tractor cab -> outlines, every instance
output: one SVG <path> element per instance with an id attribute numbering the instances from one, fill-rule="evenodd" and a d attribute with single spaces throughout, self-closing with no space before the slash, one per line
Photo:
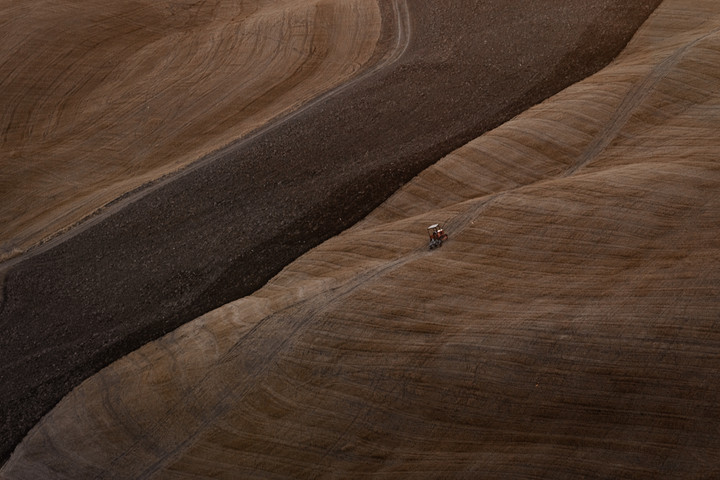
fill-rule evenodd
<path id="1" fill-rule="evenodd" d="M 438 224 L 433 224 L 427 228 L 430 240 L 429 247 L 431 250 L 435 248 L 440 247 L 444 241 L 448 240 L 448 235 L 444 231 L 443 227 Z"/>

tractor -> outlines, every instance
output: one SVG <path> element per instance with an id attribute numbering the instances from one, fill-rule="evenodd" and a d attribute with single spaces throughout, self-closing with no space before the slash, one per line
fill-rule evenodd
<path id="1" fill-rule="evenodd" d="M 429 249 L 431 250 L 442 246 L 443 242 L 448 239 L 448 235 L 444 231 L 443 227 L 438 224 L 434 224 L 428 227 L 428 233 L 430 240 L 429 245 Z"/>

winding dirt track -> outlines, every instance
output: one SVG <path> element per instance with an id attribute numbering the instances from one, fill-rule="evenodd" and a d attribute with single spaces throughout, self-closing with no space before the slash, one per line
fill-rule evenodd
<path id="1" fill-rule="evenodd" d="M 558 4 L 515 2 L 457 2 L 451 10 L 434 2 L 408 4 L 412 35 L 406 51 L 395 61 L 312 105 L 276 127 L 161 186 L 47 250 L 14 264 L 7 273 L 0 321 L 3 331 L 0 365 L 2 383 L 3 443 L 6 453 L 38 419 L 75 385 L 107 363 L 209 310 L 252 292 L 297 256 L 359 220 L 398 187 L 441 156 L 604 65 L 613 58 L 654 5 L 606 0 L 602 2 L 575 1 Z M 153 445 L 157 438 L 143 434 L 144 426 L 128 426 L 127 443 L 108 431 L 116 445 L 109 448 L 110 464 L 96 466 L 96 459 L 81 467 L 101 476 L 168 474 L 168 466 L 188 450 L 204 429 L 230 411 L 225 402 L 235 401 L 235 379 L 228 385 L 218 369 L 218 382 L 202 383 L 198 398 L 225 398 L 206 411 L 204 400 L 194 404 L 184 399 L 170 409 L 174 416 L 190 407 L 187 423 L 178 420 L 176 437 L 145 413 L 167 444 Z M 284 330 L 252 327 L 252 317 L 242 321 L 258 341 L 242 345 L 246 353 L 259 353 L 227 367 L 261 379 L 277 365 L 261 362 L 267 352 L 281 351 L 302 338 L 309 327 L 299 322 L 298 338 L 288 339 Z M 385 2 L 382 39 L 389 42 L 372 56 L 379 62 L 393 45 L 403 45 L 386 32 L 397 32 L 398 19 Z M 123 385 L 123 374 L 116 381 L 104 379 L 105 404 L 119 412 L 134 408 L 131 400 L 114 400 L 114 385 Z M 2 475 L 14 476 L 45 467 L 23 463 L 34 455 L 18 454 Z M 284 292 L 281 301 L 298 320 L 326 307 L 294 306 Z M 253 312 L 278 311 L 277 301 L 264 300 L 248 300 Z M 221 343 L 237 337 L 244 329 L 234 323 L 224 339 L 210 339 L 221 353 Z M 375 384 L 392 389 L 392 379 L 380 371 Z M 302 295 L 327 284 L 297 284 Z M 46 437 L 46 454 L 65 448 Z M 356 312 L 367 312 L 373 300 L 366 297 Z M 192 359 L 200 368 L 213 357 Z M 170 397 L 150 407 L 164 409 Z M 355 259 L 351 248 L 340 255 Z M 253 394 L 257 384 L 248 384 L 248 395 Z M 378 243 L 378 259 L 386 255 Z"/>

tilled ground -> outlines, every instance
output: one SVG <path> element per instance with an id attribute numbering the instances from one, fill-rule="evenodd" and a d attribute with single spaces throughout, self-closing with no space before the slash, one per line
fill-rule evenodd
<path id="1" fill-rule="evenodd" d="M 297 256 L 358 221 L 406 181 L 445 154 L 607 64 L 617 54 L 660 0 L 629 2 L 614 0 L 554 2 L 457 1 L 450 8 L 439 2 L 411 2 L 411 45 L 400 61 L 353 85 L 249 142 L 242 143 L 213 162 L 158 189 L 58 246 L 15 265 L 7 274 L 0 320 L 4 338 L 0 341 L 0 409 L 4 420 L 0 434 L 0 457 L 6 459 L 25 433 L 74 386 L 108 363 L 205 312 L 254 291 Z"/>

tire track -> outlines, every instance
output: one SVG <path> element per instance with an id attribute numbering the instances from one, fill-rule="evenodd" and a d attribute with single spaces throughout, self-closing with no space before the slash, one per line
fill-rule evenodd
<path id="1" fill-rule="evenodd" d="M 458 233 L 464 230 L 487 208 L 506 195 L 514 193 L 524 188 L 572 176 L 599 156 L 619 134 L 637 108 L 641 106 L 654 91 L 659 82 L 683 59 L 687 53 L 699 43 L 719 33 L 720 27 L 697 38 L 676 50 L 663 61 L 656 65 L 641 81 L 634 84 L 617 107 L 610 121 L 604 124 L 604 128 L 587 147 L 578 158 L 577 162 L 570 168 L 558 176 L 548 178 L 544 178 L 529 184 L 520 184 L 513 188 L 463 202 L 461 204 L 468 204 L 467 208 L 447 221 L 446 231 Z"/>
<path id="2" fill-rule="evenodd" d="M 570 176 L 587 165 L 600 155 L 612 142 L 631 117 L 633 113 L 653 92 L 658 83 L 680 62 L 687 52 L 700 42 L 718 33 L 720 29 L 716 29 L 698 38 L 675 51 L 666 59 L 651 70 L 642 81 L 633 86 L 617 108 L 612 118 L 603 129 L 589 145 L 579 158 L 576 164 L 565 172 L 564 176 Z"/>
<path id="3" fill-rule="evenodd" d="M 135 436 L 134 444 L 111 461 L 106 472 L 93 478 L 100 480 L 118 474 L 116 468 L 127 457 L 142 457 L 141 453 L 153 452 L 160 457 L 141 471 L 135 471 L 129 478 L 148 479 L 179 458 L 199 440 L 209 427 L 243 401 L 246 396 L 261 384 L 268 373 L 275 365 L 275 358 L 289 350 L 305 329 L 312 327 L 314 318 L 374 280 L 432 253 L 423 245 L 391 261 L 365 270 L 333 288 L 311 295 L 260 320 L 221 355 L 216 359 L 214 367 L 208 370 L 201 380 L 192 386 L 180 385 L 185 400 L 174 404 L 161 418 L 155 419 L 153 428 L 147 429 Z M 226 387 L 216 396 L 212 406 L 201 409 L 202 418 L 193 429 L 180 443 L 161 446 L 157 442 L 167 438 L 162 429 L 174 424 L 172 420 L 182 415 L 188 404 L 202 404 L 203 392 L 216 392 L 219 378 L 233 378 L 231 371 L 243 371 L 243 378 L 230 387 Z M 113 400 L 106 395 L 104 403 L 114 412 Z M 143 355 L 142 348 L 133 355 Z M 109 417 L 118 418 L 117 414 Z M 43 421 L 38 426 L 42 428 Z"/>

